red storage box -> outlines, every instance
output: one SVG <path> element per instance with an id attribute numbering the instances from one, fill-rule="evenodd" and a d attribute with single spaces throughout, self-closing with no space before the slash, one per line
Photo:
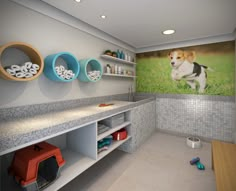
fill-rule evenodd
<path id="1" fill-rule="evenodd" d="M 127 132 L 125 128 L 123 128 L 118 131 L 112 134 L 114 140 L 123 140 L 127 138 Z"/>
<path id="2" fill-rule="evenodd" d="M 29 186 L 28 190 L 33 190 L 32 186 L 37 190 L 42 188 L 54 181 L 58 177 L 61 167 L 66 163 L 62 156 L 59 148 L 46 142 L 42 142 L 35 145 L 30 146 L 16 151 L 11 165 L 9 168 L 9 174 L 15 177 L 16 181 L 25 189 Z"/>

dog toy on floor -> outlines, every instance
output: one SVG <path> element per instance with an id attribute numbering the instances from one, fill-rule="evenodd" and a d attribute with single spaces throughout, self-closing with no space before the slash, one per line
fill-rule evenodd
<path id="1" fill-rule="evenodd" d="M 205 170 L 205 166 L 200 162 L 200 158 L 198 157 L 194 158 L 190 161 L 191 166 L 192 165 L 196 164 L 197 168 L 200 170 Z"/>
<path id="2" fill-rule="evenodd" d="M 193 165 L 200 161 L 200 158 L 198 157 L 194 158 L 190 161 L 191 166 L 192 165 Z"/>
<path id="3" fill-rule="evenodd" d="M 199 160 L 196 164 L 197 168 L 200 170 L 205 170 L 205 167 Z"/>

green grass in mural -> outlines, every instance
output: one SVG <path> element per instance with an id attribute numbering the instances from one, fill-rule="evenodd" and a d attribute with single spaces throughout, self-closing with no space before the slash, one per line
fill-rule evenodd
<path id="1" fill-rule="evenodd" d="M 184 80 L 179 81 L 177 82 L 172 80 L 170 75 L 171 73 L 171 68 L 168 58 L 141 58 L 137 60 L 137 76 L 136 84 L 137 92 L 157 93 L 180 94 L 198 94 L 197 90 L 193 90 L 188 86 Z M 205 65 L 213 69 L 213 72 L 207 70 L 207 86 L 204 95 L 215 95 L 234 96 L 234 54 L 208 54 L 204 55 L 198 56 L 196 62 L 200 64 Z"/>

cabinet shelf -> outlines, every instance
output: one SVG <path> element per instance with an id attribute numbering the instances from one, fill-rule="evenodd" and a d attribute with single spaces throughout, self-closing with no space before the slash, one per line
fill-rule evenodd
<path id="1" fill-rule="evenodd" d="M 46 187 L 44 191 L 54 191 L 59 189 L 65 185 L 80 174 L 94 164 L 96 161 L 79 153 L 71 151 L 72 150 L 67 149 L 66 150 L 62 150 L 62 155 L 66 162 L 62 169 L 61 173 L 57 180 L 52 184 L 50 186 Z"/>
<path id="2" fill-rule="evenodd" d="M 108 154 L 127 141 L 131 138 L 130 134 L 125 140 L 113 141 L 108 150 L 103 151 L 98 154 L 97 151 L 97 141 L 125 127 L 127 130 L 127 132 L 130 132 L 131 124 L 130 111 L 123 111 L 124 115 L 125 122 L 120 125 L 118 125 L 99 135 L 97 135 L 97 123 L 105 119 L 109 119 L 121 113 L 97 120 L 91 124 L 85 125 L 76 129 L 63 134 L 52 138 L 46 141 L 56 146 L 61 149 L 62 155 L 66 162 L 64 166 L 60 170 L 60 174 L 56 180 L 43 189 L 46 191 L 54 191 L 58 190 L 97 162 Z M 0 189 L 15 191 L 20 191 L 23 189 L 18 185 L 17 185 L 12 177 L 7 176 L 6 181 L 2 178 L 1 182 L 5 182 L 0 185 Z"/>
<path id="3" fill-rule="evenodd" d="M 103 76 L 108 76 L 115 77 L 119 77 L 132 78 L 136 78 L 137 76 L 126 75 L 114 74 L 104 73 Z"/>
<path id="4" fill-rule="evenodd" d="M 132 123 L 128 121 L 126 122 L 125 122 L 122 124 L 116 127 L 112 128 L 109 130 L 97 136 L 97 141 L 98 141 L 104 138 L 117 131 L 124 127 L 125 127 L 131 124 Z"/>
<path id="5" fill-rule="evenodd" d="M 118 58 L 107 55 L 101 55 L 101 57 L 106 59 L 115 61 L 123 63 L 123 64 L 136 65 L 136 63 L 134 62 L 132 62 Z"/>
<path id="6" fill-rule="evenodd" d="M 97 160 L 100 160 L 101 159 L 114 150 L 121 145 L 127 141 L 132 137 L 130 136 L 127 137 L 127 138 L 123 140 L 115 141 L 113 140 L 112 144 L 109 146 L 108 150 L 102 151 L 102 152 L 98 154 Z"/>

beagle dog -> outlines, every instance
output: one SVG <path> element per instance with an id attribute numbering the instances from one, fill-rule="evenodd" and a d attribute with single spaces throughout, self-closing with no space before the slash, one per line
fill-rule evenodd
<path id="1" fill-rule="evenodd" d="M 172 68 L 171 76 L 173 80 L 177 81 L 182 79 L 186 80 L 187 84 L 193 89 L 196 89 L 196 80 L 199 84 L 199 88 L 198 93 L 203 93 L 205 89 L 206 86 L 207 76 L 206 70 L 212 70 L 206 66 L 198 64 L 199 63 L 194 62 L 196 56 L 194 51 L 175 50 L 169 53 L 170 63 L 170 64 Z"/>

